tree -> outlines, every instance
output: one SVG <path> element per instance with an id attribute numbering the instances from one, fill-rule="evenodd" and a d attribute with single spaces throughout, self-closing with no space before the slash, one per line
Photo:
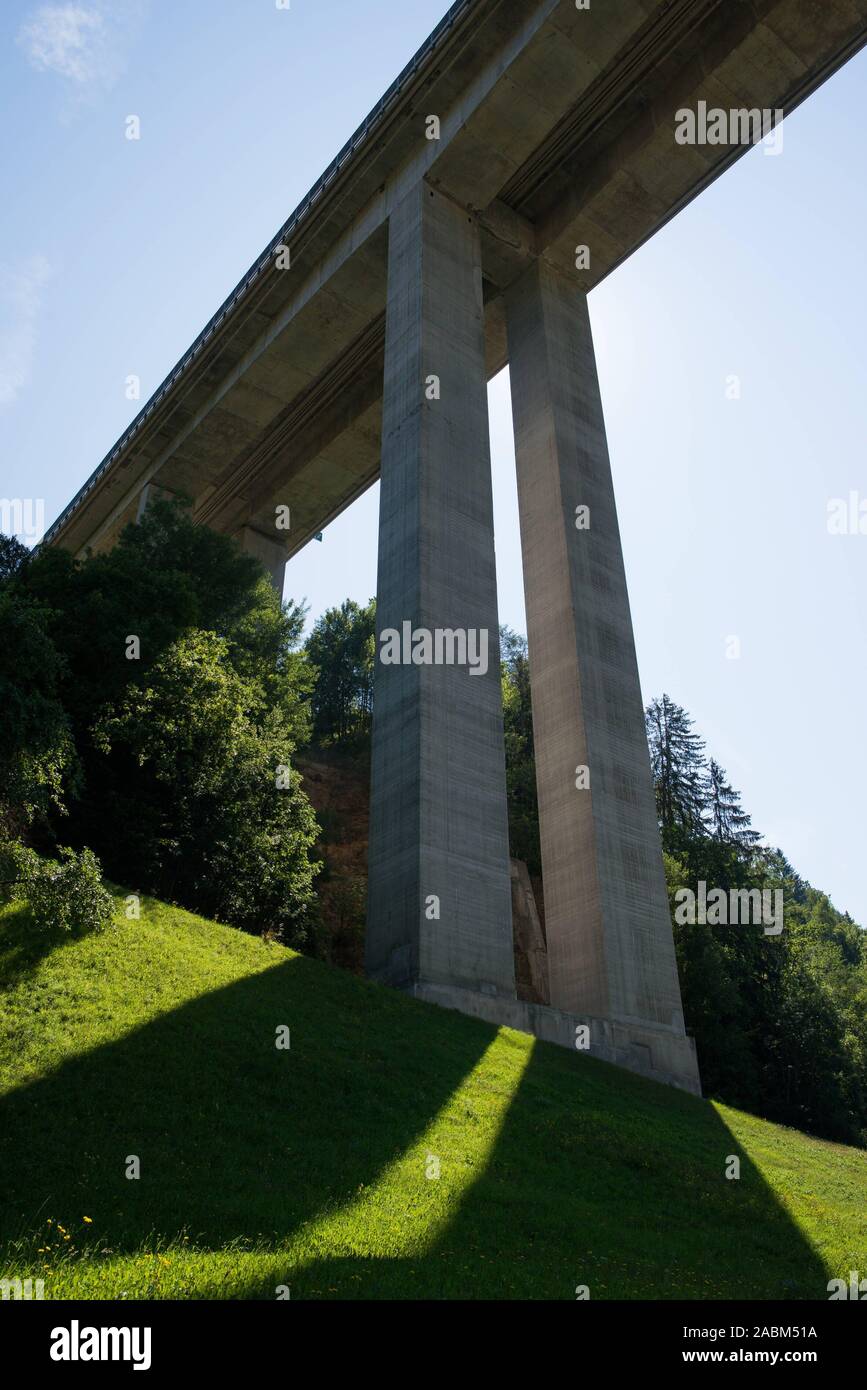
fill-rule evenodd
<path id="1" fill-rule="evenodd" d="M 238 674 L 230 664 L 228 640 L 197 629 L 171 646 L 151 670 L 145 687 L 132 684 L 117 708 L 104 710 L 93 732 L 102 755 L 114 759 L 115 775 L 110 803 L 91 831 L 93 839 L 115 876 L 247 930 L 272 933 L 297 946 L 304 938 L 306 916 L 311 904 L 315 865 L 309 855 L 317 834 L 315 817 L 291 761 L 294 745 L 288 719 L 279 706 L 267 708 L 257 683 Z"/>
<path id="2" fill-rule="evenodd" d="M 505 626 L 500 629 L 501 663 L 510 851 L 513 857 L 526 861 L 531 874 L 541 875 L 541 859 L 528 648 L 526 639 Z"/>
<path id="3" fill-rule="evenodd" d="M 7 584 L 0 588 L 0 708 L 3 712 L 0 724 L 0 833 L 15 838 L 36 820 L 46 822 L 51 813 L 64 811 L 63 780 L 73 778 L 78 765 L 69 724 L 59 693 L 64 665 L 49 635 L 49 620 L 45 609 Z"/>
<path id="4" fill-rule="evenodd" d="M 695 888 L 695 878 L 684 860 L 666 853 L 664 859 L 684 1016 L 689 1031 L 696 1037 L 704 1094 L 725 1096 L 731 1103 L 747 1105 L 756 1092 L 756 1066 L 750 1034 L 748 1005 L 739 986 L 738 973 L 724 934 L 711 928 L 679 924 L 674 914 L 675 894 L 682 888 Z"/>
<path id="5" fill-rule="evenodd" d="M 706 779 L 704 765 L 704 743 L 694 731 L 693 722 L 684 710 L 663 693 L 662 699 L 653 699 L 646 709 L 646 723 L 657 808 L 664 845 L 676 851 L 684 839 L 705 834 Z"/>
<path id="6" fill-rule="evenodd" d="M 749 853 L 761 838 L 759 833 L 751 829 L 751 817 L 741 809 L 740 796 L 727 782 L 725 772 L 712 757 L 708 766 L 707 786 L 708 790 L 708 806 L 711 834 L 719 842 Z"/>
<path id="7" fill-rule="evenodd" d="M 97 849 L 113 878 L 157 893 L 250 930 L 272 930 L 297 943 L 302 937 L 314 870 L 309 851 L 316 833 L 314 816 L 290 761 L 296 744 L 310 736 L 307 666 L 298 648 L 305 612 L 292 604 L 282 606 L 262 568 L 233 541 L 194 524 L 184 503 L 161 501 L 149 507 L 140 524 L 127 527 L 112 552 L 77 560 L 61 550 L 43 550 L 9 581 L 14 598 L 41 616 L 44 647 L 37 662 L 50 677 L 82 771 L 68 803 L 64 840 Z M 22 703 L 28 718 L 48 724 L 30 698 Z M 57 833 L 56 812 L 49 817 L 51 831 Z"/>
<path id="8" fill-rule="evenodd" d="M 194 524 L 184 502 L 159 500 L 150 505 L 139 524 L 127 526 L 112 551 L 78 560 L 58 548 L 41 551 L 30 563 L 22 580 L 26 593 L 43 603 L 50 616 L 50 634 L 64 660 L 63 698 L 78 737 L 83 736 L 99 706 L 119 697 L 129 682 L 143 682 L 149 669 L 183 633 L 196 629 L 214 632 L 229 641 L 228 656 L 242 674 L 252 671 L 275 692 L 288 695 L 298 656 L 292 654 L 299 637 L 304 613 L 290 604 L 283 609 L 261 566 L 229 538 Z M 129 660 L 129 638 L 137 639 L 138 656 Z"/>
<path id="9" fill-rule="evenodd" d="M 779 1121 L 851 1143 L 867 1142 L 867 935 L 796 873 L 781 850 L 762 847 L 739 798 L 713 757 L 705 769 L 702 747 L 685 712 L 665 696 L 648 706 L 648 733 L 664 842 L 678 851 L 664 855 L 670 895 L 680 887 L 695 888 L 698 879 L 725 891 L 735 887 L 783 893 L 784 929 L 780 935 L 766 936 L 757 924 L 673 926 L 686 1022 L 696 1038 L 705 1092 Z"/>
<path id="10" fill-rule="evenodd" d="M 31 552 L 26 546 L 15 537 L 0 534 L 0 586 L 12 578 L 21 570 L 29 559 Z"/>
<path id="11" fill-rule="evenodd" d="M 311 699 L 313 722 L 313 738 L 320 743 L 339 742 L 370 731 L 373 703 L 373 682 L 375 649 L 375 600 L 371 599 L 364 608 L 349 598 L 338 607 L 327 610 L 316 623 L 306 643 L 305 651 L 312 673 Z"/>

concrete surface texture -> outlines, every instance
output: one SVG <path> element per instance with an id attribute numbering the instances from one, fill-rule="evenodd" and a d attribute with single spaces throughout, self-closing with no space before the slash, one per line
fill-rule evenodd
<path id="1" fill-rule="evenodd" d="M 683 1021 L 625 576 L 586 297 L 558 271 L 538 261 L 508 292 L 510 363 L 531 677 L 551 1005 L 627 1022 L 652 1022 L 683 1034 Z"/>
<path id="2" fill-rule="evenodd" d="M 420 978 L 515 997 L 494 543 L 479 235 L 475 219 L 422 182 L 406 196 L 391 217 L 377 600 L 377 636 L 411 622 L 413 629 L 476 632 L 487 661 L 474 673 L 468 664 L 378 664 L 375 677 L 366 959 L 370 975 L 397 985 Z"/>
<path id="3" fill-rule="evenodd" d="M 416 998 L 502 1026 L 507 1026 L 583 1055 L 626 1068 L 652 1080 L 701 1096 L 701 1089 L 694 1041 L 688 1037 L 678 1037 L 668 1029 L 661 1029 L 649 1024 L 625 1026 L 613 1020 L 597 1018 L 584 1012 L 576 1014 L 526 1001 L 499 999 L 454 987 L 419 982 L 410 990 Z"/>
<path id="4" fill-rule="evenodd" d="M 544 930 L 541 923 L 533 885 L 526 862 L 512 858 L 511 863 L 512 917 L 517 995 L 519 999 L 538 1004 L 548 1004 L 550 999 L 547 950 Z"/>

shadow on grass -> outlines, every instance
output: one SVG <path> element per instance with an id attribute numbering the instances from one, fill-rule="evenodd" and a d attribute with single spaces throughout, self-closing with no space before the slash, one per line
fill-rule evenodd
<path id="1" fill-rule="evenodd" d="M 15 1239 L 53 1219 L 78 1230 L 85 1215 L 93 1221 L 93 1236 L 113 1251 L 133 1250 L 155 1231 L 172 1237 L 183 1229 L 197 1242 L 215 1248 L 240 1236 L 278 1241 L 329 1204 L 346 1202 L 421 1133 L 479 1060 L 491 1037 L 475 1029 L 432 1030 L 426 1013 L 391 991 L 379 990 L 300 956 L 202 996 L 112 1043 L 72 1058 L 47 1076 L 17 1089 L 0 1100 L 0 1171 L 3 1175 L 0 1239 Z M 291 1050 L 276 1049 L 276 1029 L 291 1029 Z M 128 1156 L 140 1158 L 141 1178 L 125 1177 Z"/>
<path id="2" fill-rule="evenodd" d="M 709 1104 L 548 1045 L 536 1043 L 486 1167 L 455 1208 L 447 1228 L 423 1252 L 396 1259 L 328 1258 L 298 1269 L 292 1276 L 292 1298 L 575 1299 L 579 1285 L 588 1287 L 591 1299 L 826 1299 L 827 1272 L 817 1253 L 780 1203 L 753 1162 Z M 244 1293 L 248 1298 L 274 1298 L 274 1284 L 251 1278 Z M 740 1179 L 725 1178 L 731 1155 L 740 1159 Z"/>
<path id="3" fill-rule="evenodd" d="M 12 1092 L 0 1102 L 0 1168 L 5 1180 L 0 1239 L 15 1239 L 53 1219 L 73 1229 L 88 1215 L 98 1249 L 132 1253 L 156 1233 L 170 1240 L 184 1229 L 197 1246 L 214 1249 L 240 1239 L 277 1248 L 303 1225 L 339 1210 L 364 1212 L 379 1177 L 419 1139 L 490 1048 L 496 1029 L 297 958 L 175 1009 L 122 1039 L 74 1058 L 46 1077 Z M 591 1298 L 823 1298 L 827 1276 L 823 1264 L 709 1104 L 553 1046 L 537 1043 L 505 1104 L 505 1120 L 471 1185 L 463 1185 L 443 1228 L 424 1245 L 396 1258 L 337 1258 L 296 1265 L 287 1273 L 293 1297 L 574 1299 L 576 1285 L 589 1285 Z M 274 1279 L 250 1278 L 245 1297 L 274 1299 Z M 725 1180 L 726 1161 L 734 1153 L 741 1161 L 740 1181 Z M 291 1051 L 276 1050 L 275 1029 L 291 1028 Z M 141 1159 L 140 1180 L 124 1176 L 131 1154 Z M 445 1169 L 466 1160 L 458 1150 L 442 1156 Z M 409 1218 L 409 1246 L 420 1237 Z M 383 1220 L 374 1201 L 369 1221 Z"/>
<path id="4" fill-rule="evenodd" d="M 0 943 L 0 990 L 4 990 L 19 982 L 23 977 L 33 972 L 41 962 L 57 947 L 69 939 L 62 935 L 40 931 L 35 927 L 29 910 L 24 902 L 15 902 L 4 910 L 2 921 L 2 939 Z"/>

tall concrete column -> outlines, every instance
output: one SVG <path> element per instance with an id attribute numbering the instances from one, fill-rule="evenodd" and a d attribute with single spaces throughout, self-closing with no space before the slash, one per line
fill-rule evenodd
<path id="1" fill-rule="evenodd" d="M 628 596 L 586 296 L 569 280 L 540 261 L 508 292 L 507 315 L 536 757 L 551 1004 L 561 1009 L 626 1024 L 650 1025 L 683 1037 L 683 1016 L 651 777 Z M 682 1069 L 694 1072 L 694 1051 L 683 1048 Z"/>
<path id="2" fill-rule="evenodd" d="M 484 346 L 484 317 L 479 233 L 473 218 L 422 182 L 396 208 L 390 217 L 382 449 L 366 965 L 373 977 L 423 994 L 425 985 L 454 986 L 491 995 L 515 996 L 496 585 Z M 449 630 L 440 652 L 457 659 L 430 663 L 417 640 L 418 663 L 385 664 L 386 644 L 425 630 L 435 642 L 437 631 Z"/>

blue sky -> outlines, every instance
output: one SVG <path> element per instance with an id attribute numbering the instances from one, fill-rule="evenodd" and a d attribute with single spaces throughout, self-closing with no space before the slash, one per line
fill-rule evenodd
<path id="1" fill-rule="evenodd" d="M 645 699 L 664 690 L 689 710 L 763 833 L 840 906 L 867 924 L 864 843 L 867 534 L 831 535 L 827 527 L 828 503 L 853 493 L 867 504 L 865 441 L 867 284 L 863 264 L 867 211 L 863 119 L 867 54 L 861 54 L 785 122 L 783 152 L 771 158 L 758 146 L 595 291 L 590 300 Z M 146 399 L 444 12 L 446 0 L 292 0 L 288 11 L 271 0 L 94 0 L 41 4 L 6 0 L 0 11 L 0 98 L 5 136 L 0 156 L 4 202 L 0 251 L 0 496 L 43 499 L 48 525 L 120 435 L 137 408 L 125 398 L 126 377 L 137 373 Z M 378 488 L 374 488 L 288 566 L 287 594 L 309 600 L 312 617 L 348 595 L 364 600 L 375 591 Z M 508 386 L 506 372 L 490 388 L 501 620 L 523 631 L 524 617 Z M 141 119 L 141 140 L 124 138 L 129 115 Z M 731 376 L 739 377 L 740 399 L 726 396 Z"/>

